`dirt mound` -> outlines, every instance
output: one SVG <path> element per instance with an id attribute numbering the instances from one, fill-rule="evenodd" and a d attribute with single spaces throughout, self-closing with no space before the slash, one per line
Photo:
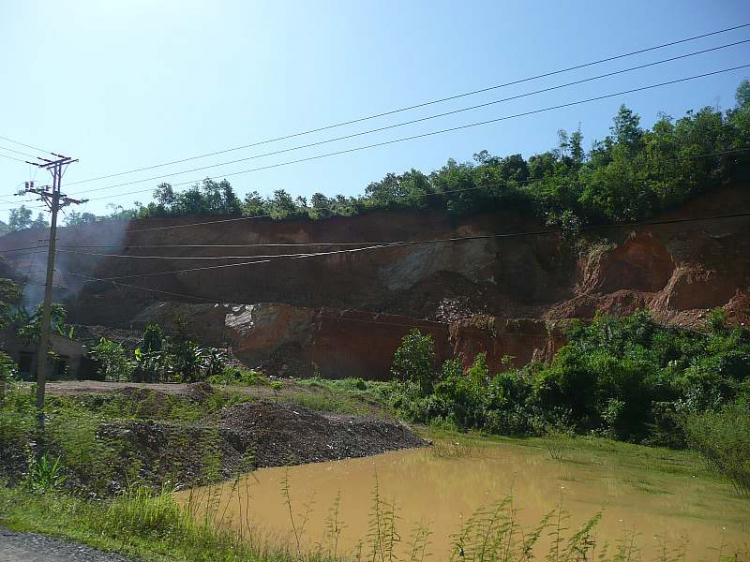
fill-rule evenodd
<path id="1" fill-rule="evenodd" d="M 367 456 L 389 451 L 424 446 L 424 442 L 403 424 L 393 421 L 338 415 L 322 415 L 301 406 L 265 401 L 243 403 L 227 408 L 198 422 L 130 419 L 102 421 L 95 430 L 96 444 L 107 455 L 106 470 L 92 471 L 87 463 L 66 465 L 67 486 L 84 490 L 95 496 L 105 496 L 120 493 L 135 479 L 157 489 L 165 485 L 181 488 L 224 480 L 256 468 L 298 464 Z M 26 471 L 25 443 L 0 443 L 0 476 L 16 483 Z M 142 398 L 145 404 L 165 398 L 164 394 L 128 388 L 130 395 Z M 50 444 L 51 455 L 63 454 L 57 445 Z"/>
<path id="2" fill-rule="evenodd" d="M 424 442 L 404 425 L 396 422 L 370 418 L 336 415 L 324 415 L 300 406 L 262 401 L 239 404 L 222 411 L 219 417 L 222 431 L 231 431 L 237 435 L 245 448 L 254 451 L 255 463 L 258 467 L 298 464 L 367 456 L 388 451 L 422 446 Z"/>
<path id="3" fill-rule="evenodd" d="M 185 395 L 194 400 L 202 403 L 214 394 L 214 390 L 208 382 L 203 381 L 194 383 L 188 385 L 185 391 Z"/>

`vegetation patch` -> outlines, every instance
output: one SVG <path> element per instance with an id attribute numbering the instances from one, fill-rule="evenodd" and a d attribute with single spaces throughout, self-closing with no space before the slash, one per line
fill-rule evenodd
<path id="1" fill-rule="evenodd" d="M 377 393 L 403 418 L 449 429 L 473 430 L 502 435 L 531 436 L 547 435 L 544 445 L 553 459 L 563 459 L 580 435 L 594 435 L 615 440 L 677 448 L 691 447 L 705 457 L 712 467 L 730 479 L 739 493 L 747 494 L 750 484 L 750 329 L 726 325 L 722 310 L 711 312 L 704 330 L 690 330 L 656 324 L 645 311 L 625 317 L 598 315 L 590 325 L 574 320 L 568 332 L 568 344 L 560 349 L 550 364 L 538 363 L 491 374 L 481 353 L 465 371 L 460 358 L 447 361 L 436 370 L 433 339 L 416 330 L 405 337 L 394 358 L 393 373 L 399 382 L 381 386 Z"/>

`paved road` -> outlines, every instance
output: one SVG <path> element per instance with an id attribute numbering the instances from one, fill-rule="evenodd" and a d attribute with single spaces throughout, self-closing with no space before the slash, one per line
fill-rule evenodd
<path id="1" fill-rule="evenodd" d="M 0 562 L 133 562 L 133 559 L 127 559 L 115 554 L 102 552 L 74 543 L 34 533 L 19 533 L 0 528 Z"/>

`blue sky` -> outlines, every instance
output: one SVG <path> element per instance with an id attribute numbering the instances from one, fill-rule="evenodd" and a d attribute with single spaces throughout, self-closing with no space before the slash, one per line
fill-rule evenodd
<path id="1" fill-rule="evenodd" d="M 68 170 L 63 191 L 85 197 L 87 190 L 271 151 L 475 104 L 750 37 L 750 28 L 636 57 L 319 134 L 152 171 L 74 186 L 72 182 L 245 144 L 524 77 L 750 21 L 746 1 L 513 2 L 420 0 L 404 1 L 259 1 L 183 0 L 73 1 L 0 0 L 0 135 L 81 159 Z M 587 145 L 605 135 L 620 102 L 638 111 L 645 125 L 651 125 L 660 110 L 677 117 L 705 105 L 732 107 L 736 85 L 750 73 L 747 69 L 679 85 L 382 148 L 232 177 L 231 181 L 239 194 L 255 189 L 266 195 L 281 187 L 295 195 L 361 193 L 368 182 L 414 167 L 427 172 L 444 164 L 447 159 L 468 160 L 482 148 L 499 155 L 522 152 L 525 156 L 554 147 L 558 128 L 573 130 L 580 124 Z M 177 183 L 511 114 L 750 62 L 750 43 L 715 53 L 396 130 L 172 178 Z M 26 165 L 0 157 L 0 218 L 7 216 L 8 197 L 27 179 L 47 180 L 44 172 L 36 173 Z M 92 193 L 88 197 L 115 196 L 88 204 L 80 209 L 103 214 L 107 202 L 131 206 L 134 200 L 150 201 L 150 194 L 122 195 L 127 191 L 154 188 L 156 181 Z M 0 146 L 27 151 L 22 147 L 0 140 Z"/>

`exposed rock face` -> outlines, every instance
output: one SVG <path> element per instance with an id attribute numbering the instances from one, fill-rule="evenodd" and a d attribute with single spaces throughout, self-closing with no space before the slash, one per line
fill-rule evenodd
<path id="1" fill-rule="evenodd" d="M 608 251 L 598 252 L 593 250 L 584 260 L 581 293 L 614 293 L 620 290 L 655 292 L 662 290 L 668 283 L 675 269 L 675 264 L 668 250 L 653 233 L 634 233 L 621 244 Z"/>
<path id="2" fill-rule="evenodd" d="M 69 289 L 71 318 L 80 323 L 134 328 L 151 321 L 169 324 L 171 315 L 186 316 L 197 335 L 211 343 L 228 343 L 244 361 L 302 373 L 312 372 L 314 363 L 327 376 L 387 377 L 391 356 L 401 337 L 413 327 L 433 334 L 440 358 L 463 352 L 468 360 L 485 350 L 491 365 L 499 365 L 504 355 L 513 356 L 516 364 L 550 356 L 562 341 L 564 320 L 591 317 L 598 311 L 624 315 L 642 307 L 649 309 L 657 320 L 691 326 L 700 324 L 708 308 L 723 306 L 732 321 L 747 322 L 750 290 L 750 218 L 679 222 L 685 219 L 750 211 L 750 189 L 739 187 L 703 196 L 664 218 L 669 224 L 609 228 L 592 231 L 574 247 L 556 234 L 512 236 L 335 253 L 306 259 L 273 258 L 270 262 L 181 273 L 160 273 L 205 266 L 207 262 L 133 260 L 62 253 L 58 282 Z M 223 256 L 227 248 L 144 249 L 136 245 L 327 243 L 314 251 L 338 252 L 343 242 L 363 245 L 392 240 L 422 241 L 467 236 L 538 232 L 545 227 L 506 211 L 458 219 L 431 210 L 375 212 L 356 217 L 314 221 L 274 222 L 262 219 L 158 231 L 159 227 L 191 223 L 202 219 L 153 219 L 144 223 L 94 224 L 60 231 L 60 245 L 120 244 L 112 253 L 138 255 Z M 149 274 L 121 279 L 121 283 L 162 291 L 151 293 L 108 283 L 85 283 L 65 270 L 97 278 Z M 36 234 L 23 231 L 0 238 L 0 250 L 35 245 Z M 309 248 L 258 247 L 230 252 L 237 255 L 273 255 L 311 251 Z M 10 265 L 23 269 L 25 258 L 7 254 Z M 238 263 L 239 258 L 208 262 L 211 266 Z"/>
<path id="3" fill-rule="evenodd" d="M 358 311 L 344 311 L 326 308 L 315 309 L 278 303 L 259 303 L 244 305 L 195 305 L 171 302 L 159 302 L 143 311 L 136 319 L 139 328 L 154 322 L 173 328 L 176 317 L 190 319 L 188 327 L 200 340 L 210 345 L 231 347 L 235 356 L 247 365 L 280 375 L 309 376 L 317 372 L 328 378 L 357 377 L 384 380 L 390 378 L 391 360 L 403 337 L 415 328 L 433 337 L 437 363 L 455 356 L 462 355 L 465 365 L 469 366 L 478 353 L 486 352 L 490 369 L 499 371 L 507 361 L 519 367 L 535 359 L 548 360 L 564 341 L 564 322 L 555 323 L 537 319 L 508 319 L 482 315 L 467 317 L 451 323 L 417 319 L 404 316 Z"/>

